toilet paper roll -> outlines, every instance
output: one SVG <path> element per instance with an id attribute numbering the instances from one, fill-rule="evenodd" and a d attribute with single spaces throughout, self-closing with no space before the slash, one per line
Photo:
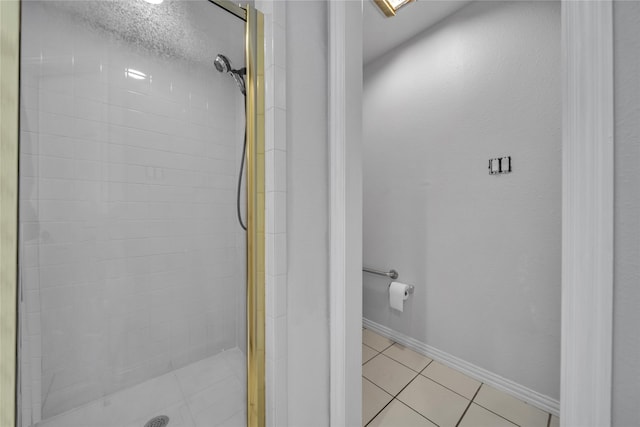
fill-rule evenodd
<path id="1" fill-rule="evenodd" d="M 398 282 L 392 282 L 389 287 L 389 301 L 391 308 L 403 312 L 404 301 L 408 298 L 409 294 L 408 290 L 410 285 Z"/>

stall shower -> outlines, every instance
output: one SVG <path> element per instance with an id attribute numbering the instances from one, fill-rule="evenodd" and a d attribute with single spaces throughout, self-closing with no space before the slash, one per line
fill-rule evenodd
<path id="1" fill-rule="evenodd" d="M 244 67 L 244 21 L 207 1 L 134 0 L 126 2 L 22 1 L 20 115 L 20 331 L 19 426 L 138 426 L 149 425 L 189 426 L 246 425 L 246 307 L 246 234 L 235 218 L 246 208 L 241 189 L 246 137 L 243 69 L 232 69 L 231 63 Z M 216 69 L 232 75 L 237 85 L 218 73 Z"/>

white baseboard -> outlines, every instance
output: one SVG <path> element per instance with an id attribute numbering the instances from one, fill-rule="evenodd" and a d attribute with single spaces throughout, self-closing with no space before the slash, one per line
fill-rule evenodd
<path id="1" fill-rule="evenodd" d="M 475 379 L 502 391 L 554 415 L 559 416 L 559 412 L 560 404 L 558 400 L 553 399 L 498 375 L 426 344 L 401 333 L 367 319 L 363 317 L 363 326 L 376 332 L 402 345 L 459 371 Z"/>

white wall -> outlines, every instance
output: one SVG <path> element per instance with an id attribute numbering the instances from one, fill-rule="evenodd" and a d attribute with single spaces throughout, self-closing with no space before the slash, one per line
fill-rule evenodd
<path id="1" fill-rule="evenodd" d="M 287 81 L 286 93 L 287 117 L 287 202 L 288 298 L 288 423 L 292 426 L 329 426 L 329 333 L 328 316 L 328 170 L 327 115 L 327 4 L 320 1 L 287 1 L 286 15 Z"/>
<path id="2" fill-rule="evenodd" d="M 556 2 L 483 2 L 469 4 L 439 24 L 365 67 L 364 79 L 364 264 L 375 268 L 399 270 L 401 281 L 414 284 L 416 289 L 401 315 L 388 308 L 387 280 L 364 274 L 364 317 L 391 328 L 554 399 L 559 399 L 560 348 L 561 94 L 560 69 L 560 4 Z M 488 158 L 512 155 L 513 173 L 503 176 L 488 175 Z"/>
<path id="3" fill-rule="evenodd" d="M 640 1 L 615 1 L 614 6 L 614 33 L 615 147 L 615 184 L 614 209 L 615 213 L 614 308 L 613 387 L 612 424 L 619 427 L 640 425 L 640 410 L 637 403 L 640 392 L 640 334 L 638 334 L 640 297 L 638 283 L 640 279 L 640 195 L 638 188 L 640 181 L 640 81 Z"/>
<path id="4" fill-rule="evenodd" d="M 131 8 L 149 8 L 148 32 L 137 38 L 138 46 L 125 42 L 109 25 L 125 25 L 127 16 L 120 16 L 101 27 L 82 11 L 83 3 L 68 3 L 62 8 L 27 1 L 23 5 L 21 113 L 21 276 L 27 316 L 22 373 L 33 411 L 25 421 L 43 419 L 225 349 L 245 345 L 237 309 L 244 310 L 244 236 L 235 220 L 236 183 L 243 129 L 237 106 L 241 96 L 231 77 L 217 73 L 211 63 L 216 52 L 227 54 L 237 67 L 243 63 L 243 23 L 205 2 L 191 3 L 168 15 L 186 20 L 180 41 L 153 30 L 173 24 L 148 2 L 130 3 Z M 137 81 L 125 75 L 127 67 L 145 72 L 148 78 Z M 95 7 L 120 7 L 116 4 L 101 3 Z M 171 43 L 190 45 L 186 51 Z"/>
<path id="5" fill-rule="evenodd" d="M 344 108 L 345 131 L 344 166 L 346 170 L 345 177 L 345 253 L 344 257 L 345 267 L 345 287 L 344 291 L 345 307 L 345 375 L 345 425 L 350 426 L 360 426 L 362 422 L 362 308 L 363 284 L 362 280 L 363 234 L 362 222 L 363 200 L 363 130 L 362 107 L 363 77 L 361 65 L 363 61 L 363 1 L 346 0 L 344 4 L 345 22 L 345 31 L 343 39 L 336 42 L 344 45 L 345 53 L 345 102 Z M 333 195 L 331 200 L 336 201 L 339 196 Z M 340 296 L 341 289 L 335 293 Z"/>

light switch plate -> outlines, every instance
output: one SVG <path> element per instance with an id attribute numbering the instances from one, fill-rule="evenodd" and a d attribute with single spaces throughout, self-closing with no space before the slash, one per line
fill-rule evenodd
<path id="1" fill-rule="evenodd" d="M 505 156 L 507 157 L 493 158 L 489 160 L 489 174 L 494 175 L 503 174 L 512 172 L 512 163 L 511 156 Z"/>

